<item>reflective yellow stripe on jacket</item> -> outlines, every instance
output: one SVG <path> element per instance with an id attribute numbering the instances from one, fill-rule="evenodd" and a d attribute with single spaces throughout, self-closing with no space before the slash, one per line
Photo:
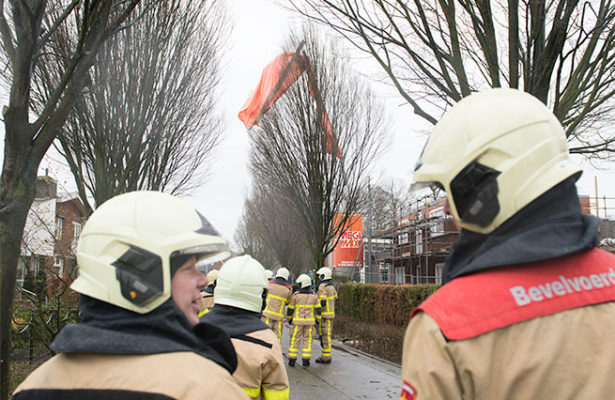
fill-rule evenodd
<path id="1" fill-rule="evenodd" d="M 283 318 L 284 316 L 283 312 L 284 308 L 287 303 L 287 298 L 286 298 L 268 293 L 267 296 L 267 303 L 269 303 L 269 299 L 272 298 L 282 301 L 281 302 L 280 308 L 278 312 L 272 310 L 268 310 L 270 313 Z"/>
<path id="2" fill-rule="evenodd" d="M 323 309 L 322 316 L 330 315 L 334 315 L 335 313 L 332 306 L 331 301 L 333 301 L 338 298 L 337 293 L 332 296 L 328 296 L 324 295 L 320 296 L 320 300 L 325 300 L 326 304 L 326 307 L 324 311 Z"/>
<path id="3" fill-rule="evenodd" d="M 321 306 L 317 305 L 305 305 L 299 304 L 294 307 L 290 306 L 288 307 L 293 310 L 297 309 L 297 311 L 296 315 L 298 315 L 301 308 L 311 309 L 310 316 L 306 318 L 303 318 L 298 316 L 293 318 L 294 321 L 315 321 L 316 319 L 314 315 L 314 309 L 315 309 Z"/>

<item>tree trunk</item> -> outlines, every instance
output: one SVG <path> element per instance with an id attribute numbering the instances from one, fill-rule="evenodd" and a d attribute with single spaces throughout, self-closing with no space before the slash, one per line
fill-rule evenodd
<path id="1" fill-rule="evenodd" d="M 518 0 L 508 0 L 509 24 L 508 30 L 509 34 L 508 40 L 509 44 L 509 71 L 510 87 L 518 89 L 519 87 L 519 21 L 519 4 Z"/>
<path id="2" fill-rule="evenodd" d="M 34 198 L 35 190 L 36 174 L 40 160 L 33 162 L 31 154 L 11 154 L 8 147 L 5 151 L 5 159 L 0 184 L 0 301 L 2 305 L 0 309 L 0 400 L 8 399 L 10 384 L 11 337 L 11 325 L 18 259 L 20 255 L 20 246 L 27 215 Z M 7 125 L 7 135 L 11 134 L 9 125 Z"/>

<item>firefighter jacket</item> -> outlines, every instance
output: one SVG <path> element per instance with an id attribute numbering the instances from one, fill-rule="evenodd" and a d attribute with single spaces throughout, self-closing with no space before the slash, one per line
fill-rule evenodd
<path id="1" fill-rule="evenodd" d="M 613 398 L 615 383 L 610 373 L 615 367 L 615 345 L 610 338 L 615 330 L 615 256 L 595 248 L 597 244 L 597 218 L 582 214 L 573 176 L 557 185 L 525 207 L 490 234 L 482 235 L 464 230 L 447 260 L 443 277 L 445 284 L 414 311 L 405 335 L 402 362 L 402 399 L 592 399 Z"/>
<path id="2" fill-rule="evenodd" d="M 81 323 L 68 325 L 58 334 L 52 345 L 53 350 L 60 353 L 36 369 L 15 391 L 12 398 L 16 400 L 57 398 L 68 399 L 161 399 L 201 399 L 206 392 L 208 398 L 224 399 L 233 398 L 246 398 L 244 393 L 231 377 L 237 365 L 236 355 L 229 337 L 220 328 L 207 324 L 200 324 L 193 328 L 171 299 L 147 314 L 138 314 L 86 296 L 81 295 Z M 210 379 L 203 380 L 204 373 Z"/>
<path id="3" fill-rule="evenodd" d="M 321 309 L 318 297 L 310 288 L 306 289 L 301 289 L 293 294 L 289 303 L 287 311 L 287 315 L 291 323 L 295 325 L 315 325 L 320 323 L 321 315 Z"/>
<path id="4" fill-rule="evenodd" d="M 273 332 L 265 323 L 260 320 L 260 315 L 253 312 L 225 305 L 216 304 L 211 311 L 204 315 L 200 320 L 219 327 L 228 333 L 235 348 L 238 360 L 238 366 L 233 377 L 251 399 L 286 400 L 289 396 L 289 383 L 288 378 L 282 357 L 281 345 Z"/>
<path id="5" fill-rule="evenodd" d="M 264 316 L 276 321 L 282 320 L 286 314 L 286 308 L 290 300 L 292 294 L 291 287 L 287 284 L 285 279 L 277 277 L 269 283 L 265 309 L 263 312 Z"/>
<path id="6" fill-rule="evenodd" d="M 38 400 L 54 398 L 71 399 L 112 399 L 116 400 L 159 399 L 174 399 L 197 400 L 204 398 L 224 400 L 248 398 L 228 372 L 212 361 L 191 352 L 173 352 L 169 353 L 142 355 L 110 354 L 58 354 L 38 368 L 15 390 L 12 399 L 17 400 L 27 399 Z"/>
<path id="7" fill-rule="evenodd" d="M 611 337 L 615 329 L 615 256 L 598 249 L 580 254 L 519 266 L 492 270 L 455 279 L 428 298 L 414 313 L 405 335 L 402 365 L 402 399 L 612 399 L 615 388 L 612 372 L 615 368 L 615 343 Z"/>
<path id="8" fill-rule="evenodd" d="M 327 319 L 335 319 L 335 304 L 337 297 L 337 292 L 331 281 L 332 280 L 326 280 L 322 281 L 318 287 L 318 294 L 322 310 L 322 318 Z"/>

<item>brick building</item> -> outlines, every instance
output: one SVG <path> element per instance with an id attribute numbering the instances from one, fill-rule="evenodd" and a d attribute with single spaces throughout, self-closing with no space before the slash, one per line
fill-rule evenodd
<path id="1" fill-rule="evenodd" d="M 62 281 L 72 281 L 76 265 L 75 254 L 76 243 L 86 218 L 86 212 L 79 198 L 59 198 L 57 194 L 57 184 L 55 180 L 47 176 L 37 177 L 35 198 L 28 215 L 22 240 L 21 253 L 17 273 L 17 286 L 22 288 L 29 272 L 33 276 L 40 276 L 43 271 L 46 277 L 48 290 L 52 291 L 56 289 Z"/>

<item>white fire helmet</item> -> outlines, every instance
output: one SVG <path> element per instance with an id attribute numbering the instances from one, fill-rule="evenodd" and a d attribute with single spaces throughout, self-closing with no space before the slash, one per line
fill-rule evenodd
<path id="1" fill-rule="evenodd" d="M 297 278 L 296 282 L 299 286 L 302 289 L 311 286 L 312 282 L 311 278 L 307 275 L 306 274 L 302 274 Z"/>
<path id="2" fill-rule="evenodd" d="M 146 313 L 156 308 L 171 297 L 171 279 L 176 269 L 193 254 L 198 260 L 218 261 L 230 255 L 227 245 L 207 220 L 192 207 L 183 201 L 170 195 L 151 191 L 138 191 L 120 195 L 106 201 L 90 216 L 81 233 L 76 252 L 79 275 L 70 287 L 77 292 L 137 313 Z"/>
<path id="3" fill-rule="evenodd" d="M 211 269 L 207 274 L 208 285 L 213 283 L 216 281 L 218 274 L 218 270 L 216 269 Z"/>
<path id="4" fill-rule="evenodd" d="M 224 263 L 219 272 L 217 279 L 216 287 L 214 291 L 214 303 L 231 306 L 255 312 L 261 312 L 268 285 L 268 281 L 265 275 L 265 269 L 259 262 L 248 255 L 233 257 Z"/>
<path id="5" fill-rule="evenodd" d="M 278 269 L 276 273 L 276 277 L 280 277 L 286 279 L 284 280 L 288 280 L 289 276 L 290 273 L 288 269 L 284 267 L 282 267 Z"/>
<path id="6" fill-rule="evenodd" d="M 580 176 L 580 168 L 570 161 L 564 129 L 553 113 L 542 103 L 530 94 L 514 89 L 497 88 L 470 95 L 452 107 L 435 126 L 415 167 L 414 181 L 426 185 L 434 184 L 446 190 L 452 214 L 462 227 L 468 230 L 483 234 L 491 232 L 532 201 L 568 177 L 575 175 Z"/>
<path id="7" fill-rule="evenodd" d="M 332 272 L 330 268 L 326 267 L 321 267 L 316 273 L 318 277 L 319 280 L 328 280 L 332 278 Z"/>

